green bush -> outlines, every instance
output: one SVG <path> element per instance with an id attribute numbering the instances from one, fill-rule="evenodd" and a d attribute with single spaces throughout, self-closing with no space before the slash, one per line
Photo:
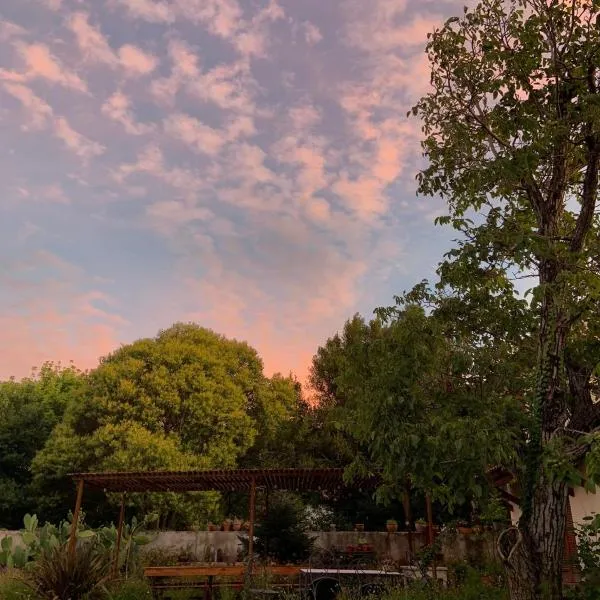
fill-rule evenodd
<path id="1" fill-rule="evenodd" d="M 118 582 L 112 585 L 108 590 L 108 600 L 137 600 L 152 599 L 152 594 L 151 589 L 147 581 L 143 580 L 131 580 L 123 582 Z"/>
<path id="2" fill-rule="evenodd" d="M 290 563 L 304 561 L 309 557 L 313 547 L 313 539 L 308 536 L 305 530 L 302 506 L 285 496 L 281 496 L 270 507 L 263 520 L 255 527 L 255 542 L 254 549 L 257 555 L 264 559 L 271 559 L 283 563 Z M 243 539 L 244 543 L 247 547 L 247 539 Z"/>
<path id="3" fill-rule="evenodd" d="M 21 570 L 9 569 L 0 574 L 0 600 L 39 600 L 39 596 L 32 591 L 28 584 L 25 574 Z"/>
<path id="4" fill-rule="evenodd" d="M 109 576 L 110 557 L 102 547 L 92 542 L 77 545 L 75 552 L 71 556 L 66 545 L 59 546 L 43 552 L 33 565 L 30 571 L 30 587 L 42 598 L 50 600 L 91 600 L 104 597 L 106 591 L 104 586 Z"/>

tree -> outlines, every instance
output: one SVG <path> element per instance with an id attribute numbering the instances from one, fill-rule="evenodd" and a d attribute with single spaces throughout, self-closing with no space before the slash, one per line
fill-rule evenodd
<path id="1" fill-rule="evenodd" d="M 72 486 L 67 475 L 73 471 L 226 468 L 234 467 L 254 443 L 258 431 L 254 406 L 270 386 L 269 396 L 274 404 L 286 405 L 281 398 L 290 392 L 278 379 L 272 384 L 263 376 L 262 363 L 255 350 L 244 343 L 231 340 L 193 324 L 177 324 L 151 339 L 143 339 L 122 347 L 102 360 L 98 368 L 89 373 L 86 391 L 80 401 L 69 406 L 62 421 L 54 430 L 42 451 L 35 457 L 32 467 L 43 514 L 54 517 L 70 505 Z M 161 511 L 164 523 L 190 522 L 207 516 L 206 506 L 215 507 L 214 497 L 206 496 L 197 511 L 183 496 L 136 496 L 138 509 Z M 86 503 L 90 516 L 94 508 L 94 502 Z M 103 511 L 104 504 L 97 504 L 98 510 Z"/>
<path id="2" fill-rule="evenodd" d="M 481 500 L 489 491 L 484 474 L 490 465 L 516 463 L 516 441 L 521 433 L 518 403 L 506 384 L 517 379 L 515 372 L 507 373 L 506 368 L 516 368 L 517 362 L 497 363 L 499 345 L 494 350 L 462 333 L 454 318 L 449 319 L 449 301 L 454 303 L 451 315 L 459 315 L 460 300 L 454 297 L 442 300 L 430 315 L 416 300 L 435 299 L 422 286 L 403 298 L 398 298 L 398 306 L 379 311 L 379 316 L 368 323 L 358 316 L 347 322 L 341 335 L 336 336 L 335 341 L 340 369 L 334 383 L 344 400 L 337 413 L 338 423 L 354 440 L 355 448 L 354 462 L 350 471 L 382 470 L 385 484 L 378 491 L 379 498 L 385 502 L 400 498 L 408 488 L 429 494 L 452 509 L 474 498 Z"/>
<path id="3" fill-rule="evenodd" d="M 527 452 L 523 482 L 524 507 L 516 535 L 505 537 L 504 555 L 513 599 L 561 598 L 561 564 L 568 485 L 563 464 L 580 455 L 600 421 L 600 407 L 592 401 L 588 383 L 596 359 L 580 362 L 580 353 L 569 350 L 569 344 L 584 335 L 598 305 L 598 222 L 596 212 L 600 158 L 600 32 L 599 23 L 600 7 L 595 0 L 485 0 L 459 18 L 453 18 L 431 35 L 427 50 L 431 66 L 432 91 L 419 100 L 412 112 L 421 118 L 425 137 L 423 147 L 428 164 L 419 177 L 419 192 L 446 198 L 450 215 L 441 219 L 463 232 L 465 236 L 453 259 L 468 280 L 471 273 L 486 273 L 492 278 L 508 269 L 537 278 L 532 300 L 536 326 L 537 363 L 534 391 L 526 396 L 526 410 L 531 417 L 526 434 Z"/>
<path id="4" fill-rule="evenodd" d="M 30 489 L 31 477 L 30 465 L 37 452 L 43 447 L 53 428 L 61 419 L 68 402 L 78 394 L 84 384 L 85 375 L 73 367 L 66 368 L 46 362 L 34 376 L 19 381 L 11 380 L 0 383 L 0 413 L 3 417 L 0 421 L 0 526 L 11 528 L 21 526 L 23 514 L 31 510 L 34 498 Z"/>

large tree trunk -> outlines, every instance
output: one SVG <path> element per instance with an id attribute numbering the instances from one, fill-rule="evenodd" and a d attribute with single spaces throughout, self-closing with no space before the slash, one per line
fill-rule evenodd
<path id="1" fill-rule="evenodd" d="M 505 533 L 499 541 L 499 551 L 506 567 L 511 600 L 560 600 L 562 596 L 562 565 L 566 517 L 566 503 L 568 499 L 568 487 L 563 483 L 549 483 L 542 477 L 535 491 L 529 518 L 524 516 L 518 528 L 513 528 Z"/>
<path id="2" fill-rule="evenodd" d="M 539 282 L 546 287 L 540 309 L 538 376 L 537 390 L 532 406 L 532 425 L 526 462 L 526 478 L 522 492 L 522 503 L 523 513 L 513 540 L 505 536 L 504 547 L 499 545 L 499 550 L 507 568 L 511 600 L 562 600 L 562 564 L 568 495 L 567 485 L 553 477 L 544 467 L 544 449 L 558 436 L 563 435 L 568 415 L 566 387 L 566 376 L 563 364 L 569 321 L 565 316 L 564 309 L 557 300 L 560 295 L 560 287 L 557 283 L 560 266 L 554 259 L 541 259 L 540 264 Z M 546 223 L 547 230 L 553 231 L 555 225 Z"/>

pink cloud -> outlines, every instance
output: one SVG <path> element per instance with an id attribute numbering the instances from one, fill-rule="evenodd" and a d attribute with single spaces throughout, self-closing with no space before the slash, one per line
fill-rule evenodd
<path id="1" fill-rule="evenodd" d="M 53 11 L 57 11 L 61 9 L 62 5 L 62 0 L 37 0 L 47 8 Z"/>
<path id="2" fill-rule="evenodd" d="M 27 260 L 14 264 L 0 278 L 3 289 L 11 292 L 12 304 L 1 307 L 0 322 L 3 332 L 0 342 L 0 352 L 4 358 L 0 367 L 0 378 L 28 376 L 32 367 L 41 365 L 46 360 L 61 361 L 64 365 L 72 361 L 81 368 L 90 368 L 97 364 L 98 358 L 118 346 L 116 328 L 126 323 L 116 312 L 101 308 L 97 303 L 112 304 L 112 299 L 98 290 L 92 288 L 82 292 L 80 288 L 88 286 L 92 283 L 80 268 L 49 252 L 39 252 Z M 26 283 L 9 275 L 33 271 L 42 274 L 34 283 Z"/>
<path id="3" fill-rule="evenodd" d="M 156 231 L 165 235 L 178 235 L 178 228 L 183 225 L 197 221 L 207 221 L 214 217 L 213 213 L 205 207 L 197 206 L 194 201 L 187 202 L 183 201 L 170 200 L 155 203 L 149 206 L 146 212 L 149 219 L 151 227 Z"/>
<path id="4" fill-rule="evenodd" d="M 56 136 L 63 141 L 66 146 L 77 155 L 83 159 L 88 160 L 103 153 L 106 149 L 102 145 L 89 139 L 72 128 L 64 117 L 57 117 L 54 122 L 54 131 Z"/>
<path id="5" fill-rule="evenodd" d="M 79 48 L 85 60 L 89 62 L 93 62 L 102 63 L 113 66 L 118 62 L 116 56 L 107 40 L 103 35 L 98 27 L 92 26 L 89 22 L 89 16 L 83 12 L 75 12 L 67 20 L 67 27 L 74 33 Z"/>
<path id="6" fill-rule="evenodd" d="M 23 85 L 12 83 L 4 83 L 4 89 L 20 102 L 26 114 L 28 123 L 22 126 L 24 130 L 39 130 L 45 128 L 49 120 L 53 114 L 52 108 L 43 100 L 37 96 L 27 87 Z"/>
<path id="7" fill-rule="evenodd" d="M 152 0 L 117 0 L 119 4 L 125 8 L 131 16 L 143 19 L 149 22 L 162 23 L 160 22 L 168 23 L 174 21 L 174 16 L 172 8 L 167 2 Z"/>
<path id="8" fill-rule="evenodd" d="M 47 46 L 43 44 L 35 44 L 29 45 L 23 44 L 19 44 L 18 49 L 27 67 L 24 76 L 26 80 L 39 78 L 80 92 L 87 92 L 87 85 L 80 77 L 73 72 L 69 70 L 52 54 Z"/>
<path id="9" fill-rule="evenodd" d="M 312 46 L 320 42 L 323 38 L 323 37 L 318 27 L 312 23 L 308 21 L 303 23 L 304 34 L 305 40 L 307 44 Z"/>
<path id="10" fill-rule="evenodd" d="M 182 141 L 189 146 L 196 152 L 212 155 L 219 153 L 224 144 L 225 140 L 221 132 L 206 125 L 194 118 L 182 113 L 176 113 L 166 118 L 164 122 L 165 131 L 170 135 Z"/>
<path id="11" fill-rule="evenodd" d="M 14 23 L 4 19 L 0 19 L 0 41 L 5 41 L 9 40 L 13 38 L 20 37 L 24 36 L 27 32 L 24 28 Z"/>
<path id="12" fill-rule="evenodd" d="M 127 134 L 134 135 L 142 135 L 153 131 L 154 127 L 149 124 L 137 123 L 131 109 L 131 103 L 128 97 L 119 90 L 110 96 L 101 108 L 102 113 L 109 118 L 122 124 Z"/>
<path id="13" fill-rule="evenodd" d="M 135 46 L 128 44 L 120 47 L 118 52 L 121 66 L 130 74 L 134 76 L 140 76 L 149 74 L 157 67 L 158 61 L 153 55 L 146 53 Z"/>
<path id="14" fill-rule="evenodd" d="M 172 61 L 173 71 L 178 75 L 188 78 L 193 78 L 198 76 L 199 72 L 199 60 L 197 56 L 189 46 L 181 40 L 174 39 L 169 42 L 168 49 L 168 54 Z"/>

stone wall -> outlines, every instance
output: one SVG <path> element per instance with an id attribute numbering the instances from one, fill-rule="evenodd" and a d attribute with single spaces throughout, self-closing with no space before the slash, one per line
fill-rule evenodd
<path id="1" fill-rule="evenodd" d="M 143 551 L 161 552 L 172 555 L 185 552 L 198 561 L 234 563 L 238 560 L 242 545 L 239 537 L 241 532 L 203 531 L 164 531 L 150 534 L 152 541 L 143 547 Z M 379 557 L 392 559 L 395 563 L 407 564 L 409 555 L 409 542 L 407 533 L 330 531 L 326 532 L 313 532 L 308 535 L 315 538 L 315 546 L 322 549 L 345 548 L 350 545 L 356 545 L 360 542 L 371 544 Z M 480 536 L 465 536 L 458 534 L 443 546 L 444 563 L 457 562 L 463 560 L 476 561 L 485 556 L 492 557 L 494 553 L 494 536 L 484 539 Z M 413 533 L 413 549 L 418 550 L 425 543 L 425 534 Z M 16 543 L 20 543 L 20 532 L 0 530 L 0 538 L 10 535 Z"/>

